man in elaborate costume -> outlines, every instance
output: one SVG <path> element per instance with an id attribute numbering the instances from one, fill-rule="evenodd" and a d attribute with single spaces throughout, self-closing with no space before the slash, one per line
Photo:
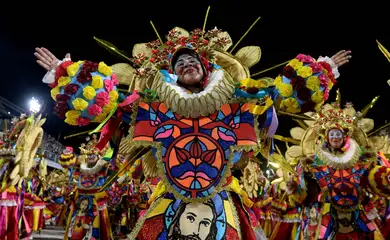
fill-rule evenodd
<path id="1" fill-rule="evenodd" d="M 82 144 L 80 148 L 82 154 L 78 157 L 78 161 L 72 170 L 73 173 L 71 177 L 76 179 L 77 184 L 73 198 L 71 202 L 70 212 L 68 216 L 65 239 L 77 240 L 86 238 L 91 239 L 108 239 L 112 238 L 111 227 L 107 207 L 108 197 L 107 193 L 103 190 L 103 186 L 106 180 L 109 176 L 109 163 L 104 159 L 104 155 L 107 149 L 100 150 L 95 147 L 96 141 L 92 140 L 86 144 Z"/>
<path id="2" fill-rule="evenodd" d="M 180 28 L 173 28 L 164 44 L 161 39 L 145 44 L 137 44 L 133 51 L 133 67 L 128 64 L 119 64 L 109 67 L 102 62 L 98 64 L 87 61 L 72 62 L 69 54 L 60 62 L 49 50 L 38 48 L 36 54 L 39 64 L 49 71 L 43 81 L 50 84 L 52 96 L 57 102 L 56 113 L 71 125 L 87 125 L 91 122 L 105 122 L 97 148 L 105 146 L 109 142 L 119 147 L 119 141 L 126 133 L 126 126 L 130 125 L 129 136 L 122 139 L 120 154 L 131 156 L 137 150 L 151 147 L 156 159 L 153 164 L 157 166 L 162 181 L 155 189 L 149 210 L 139 219 L 129 239 L 262 239 L 262 233 L 248 217 L 241 201 L 250 207 L 247 194 L 239 188 L 238 180 L 231 176 L 231 167 L 240 160 L 243 151 L 256 151 L 261 147 L 266 147 L 277 126 L 276 110 L 281 109 L 291 112 L 308 111 L 321 106 L 326 99 L 338 73 L 336 68 L 348 62 L 350 51 L 343 51 L 330 58 L 317 61 L 307 55 L 300 55 L 289 63 L 283 74 L 273 81 L 268 78 L 257 80 L 250 79 L 249 68 L 260 60 L 260 48 L 255 46 L 245 47 L 238 51 L 234 56 L 226 51 L 232 46 L 229 34 L 216 29 L 208 31 L 197 29 L 190 33 Z M 131 92 L 128 96 L 118 93 L 116 87 L 119 83 L 129 85 Z"/>

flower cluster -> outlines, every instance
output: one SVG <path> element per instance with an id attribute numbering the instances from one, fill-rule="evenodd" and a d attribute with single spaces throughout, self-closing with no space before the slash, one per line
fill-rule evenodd
<path id="1" fill-rule="evenodd" d="M 316 110 L 318 110 L 322 105 L 329 97 L 329 91 L 336 82 L 336 81 L 331 68 L 327 62 L 318 62 L 310 56 L 299 54 L 296 58 L 292 60 L 283 68 L 283 72 L 275 80 L 275 86 L 277 91 L 282 98 L 281 107 L 282 109 L 292 113 L 305 112 Z"/>
<path id="2" fill-rule="evenodd" d="M 184 46 L 188 46 L 197 52 L 198 52 L 201 57 L 206 59 L 212 63 L 214 57 L 211 50 L 211 45 L 215 48 L 222 48 L 231 43 L 229 38 L 225 36 L 220 35 L 221 30 L 217 29 L 213 29 L 206 32 L 200 29 L 196 29 L 190 32 L 189 37 L 185 36 L 180 30 L 172 29 L 166 37 L 167 41 L 163 44 L 157 40 L 150 42 L 146 45 L 151 51 L 151 58 L 146 58 L 144 54 L 141 53 L 134 57 L 134 63 L 138 66 L 142 66 L 148 61 L 154 65 L 157 69 L 161 69 L 168 70 L 170 66 L 170 60 L 173 53 L 179 48 Z M 140 74 L 143 72 L 139 71 L 136 73 Z"/>
<path id="3" fill-rule="evenodd" d="M 67 123 L 71 125 L 80 126 L 85 126 L 92 122 L 102 122 L 114 107 L 118 99 L 118 93 L 115 87 L 119 84 L 114 73 L 112 73 L 112 69 L 103 62 L 97 63 L 86 61 L 73 62 L 68 61 L 59 66 L 65 71 L 57 71 L 55 83 L 52 87 L 51 92 L 51 96 L 56 102 L 54 109 L 55 113 Z"/>

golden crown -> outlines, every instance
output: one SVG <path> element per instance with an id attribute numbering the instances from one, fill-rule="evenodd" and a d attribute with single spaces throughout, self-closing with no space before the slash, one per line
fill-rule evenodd
<path id="1" fill-rule="evenodd" d="M 96 146 L 98 142 L 97 136 L 94 133 L 91 140 L 89 136 L 86 139 L 86 143 L 82 143 L 80 147 L 79 148 L 81 152 L 81 154 L 85 155 L 89 155 L 93 154 L 98 155 L 103 155 L 103 151 L 105 150 L 100 151 Z"/>
<path id="2" fill-rule="evenodd" d="M 325 104 L 315 116 L 316 119 L 315 126 L 317 126 L 320 133 L 325 134 L 332 129 L 338 129 L 343 130 L 346 134 L 351 135 L 353 130 L 354 123 L 354 119 L 348 115 L 345 114 L 338 103 L 334 103 L 330 104 Z"/>

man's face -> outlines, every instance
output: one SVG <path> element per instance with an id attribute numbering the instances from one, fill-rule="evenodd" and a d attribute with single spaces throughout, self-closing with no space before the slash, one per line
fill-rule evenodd
<path id="1" fill-rule="evenodd" d="M 199 204 L 189 203 L 186 207 L 179 219 L 180 231 L 182 236 L 186 236 L 190 239 L 205 240 L 210 232 L 213 219 L 213 215 L 211 207 L 204 204 Z"/>
<path id="2" fill-rule="evenodd" d="M 178 77 L 178 81 L 182 83 L 183 85 L 188 86 L 194 86 L 198 84 L 203 80 L 204 74 L 203 69 L 199 60 L 194 56 L 187 54 L 183 54 L 178 57 L 178 59 L 176 63 L 175 62 L 174 70 Z"/>
<path id="3" fill-rule="evenodd" d="M 338 129 L 331 129 L 328 134 L 328 140 L 331 147 L 335 149 L 339 149 L 343 146 L 344 142 L 344 137 L 342 131 Z"/>

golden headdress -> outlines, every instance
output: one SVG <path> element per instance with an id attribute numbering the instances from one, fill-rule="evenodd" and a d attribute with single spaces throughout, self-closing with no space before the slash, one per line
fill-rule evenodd
<path id="1" fill-rule="evenodd" d="M 209 9 L 208 9 L 204 24 L 202 29 L 199 28 L 189 32 L 179 27 L 176 27 L 169 31 L 166 37 L 166 42 L 161 38 L 152 22 L 151 24 L 159 39 L 148 43 L 139 43 L 134 45 L 132 52 L 132 58 L 124 55 L 122 51 L 109 42 L 95 37 L 96 41 L 110 52 L 127 60 L 131 65 L 127 63 L 120 63 L 112 66 L 112 70 L 120 84 L 129 85 L 129 91 L 138 90 L 142 90 L 146 87 L 150 88 L 151 85 L 154 80 L 156 70 L 166 69 L 170 68 L 172 58 L 179 49 L 183 48 L 189 48 L 193 50 L 208 61 L 222 67 L 232 77 L 233 81 L 237 82 L 250 77 L 249 68 L 253 66 L 259 62 L 261 57 L 261 49 L 257 46 L 247 46 L 240 49 L 233 55 L 232 53 L 241 41 L 257 22 L 260 18 L 257 19 L 248 30 L 234 46 L 230 35 L 226 32 L 216 28 L 206 31 L 205 30 Z"/>
<path id="2" fill-rule="evenodd" d="M 331 104 L 327 104 L 322 108 L 320 110 L 314 117 L 315 118 L 315 122 L 313 127 L 315 127 L 319 136 L 326 138 L 328 131 L 332 129 L 340 129 L 346 134 L 350 136 L 353 134 L 354 126 L 354 119 L 350 116 L 346 114 L 340 107 L 338 103 L 333 103 Z"/>
<path id="3" fill-rule="evenodd" d="M 303 151 L 303 155 L 310 155 L 314 153 L 318 142 L 319 138 L 326 139 L 328 131 L 335 128 L 343 130 L 345 134 L 346 134 L 356 141 L 360 146 L 369 146 L 367 135 L 359 125 L 358 117 L 352 117 L 347 114 L 341 109 L 339 104 L 335 103 L 336 104 L 326 104 L 318 113 L 314 115 L 314 124 L 309 127 L 306 131 L 302 138 L 301 142 L 301 146 Z"/>
<path id="4" fill-rule="evenodd" d="M 95 154 L 93 155 L 103 156 L 104 154 L 107 149 L 107 147 L 103 149 L 100 151 L 96 146 L 98 142 L 97 136 L 94 133 L 91 140 L 89 136 L 86 139 L 86 143 L 82 143 L 80 147 L 79 148 L 82 155 L 90 155 Z"/>
<path id="5" fill-rule="evenodd" d="M 337 97 L 335 103 L 331 104 L 326 104 L 317 112 L 308 112 L 303 115 L 298 115 L 293 119 L 301 126 L 295 127 L 290 130 L 291 137 L 284 137 L 279 135 L 275 135 L 275 139 L 293 144 L 293 146 L 288 146 L 286 153 L 286 159 L 292 164 L 296 164 L 301 157 L 313 154 L 315 152 L 319 138 L 326 137 L 327 131 L 333 128 L 341 128 L 361 146 L 365 146 L 372 145 L 369 140 L 367 134 L 375 133 L 378 130 L 374 130 L 374 119 L 366 118 L 365 117 L 368 112 L 375 104 L 379 98 L 379 96 L 376 97 L 360 111 L 355 110 L 352 103 L 347 103 L 343 109 L 340 108 L 340 92 L 337 90 Z"/>

